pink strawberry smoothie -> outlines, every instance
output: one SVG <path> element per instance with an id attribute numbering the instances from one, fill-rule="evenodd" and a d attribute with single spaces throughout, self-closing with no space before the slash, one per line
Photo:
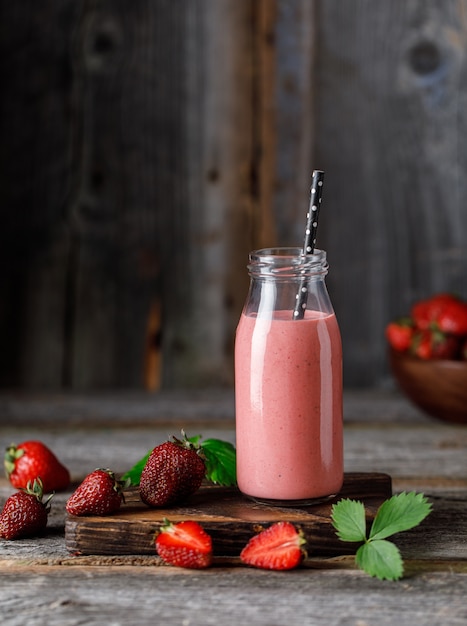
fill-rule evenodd
<path id="1" fill-rule="evenodd" d="M 293 320 L 291 311 L 275 311 L 273 320 L 242 314 L 237 330 L 235 351 L 237 480 L 240 491 L 253 498 L 292 501 L 319 499 L 339 492 L 343 479 L 342 386 L 342 352 L 340 334 L 335 315 L 306 310 L 304 320 Z"/>

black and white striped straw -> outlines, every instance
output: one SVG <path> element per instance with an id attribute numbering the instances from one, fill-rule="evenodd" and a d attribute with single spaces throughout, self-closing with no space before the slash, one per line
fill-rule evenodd
<path id="1" fill-rule="evenodd" d="M 316 237 L 320 207 L 321 206 L 324 172 L 320 170 L 313 170 L 312 182 L 310 192 L 310 200 L 309 209 L 307 215 L 307 219 L 303 249 L 303 254 L 308 255 L 313 254 L 316 242 Z M 299 292 L 297 292 L 293 318 L 295 320 L 303 319 L 307 303 L 307 288 L 305 279 L 300 284 Z"/>

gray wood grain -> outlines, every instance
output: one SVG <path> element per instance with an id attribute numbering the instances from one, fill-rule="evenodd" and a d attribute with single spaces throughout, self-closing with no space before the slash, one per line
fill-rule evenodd
<path id="1" fill-rule="evenodd" d="M 318 242 L 327 251 L 330 264 L 328 284 L 342 330 L 346 386 L 386 386 L 390 384 L 383 331 L 388 319 L 407 313 L 414 299 L 449 289 L 467 297 L 466 212 L 463 207 L 467 163 L 462 141 L 466 128 L 466 1 L 304 0 L 188 0 L 73 2 L 49 3 L 39 9 L 31 0 L 20 4 L 3 3 L 1 24 L 2 140 L 0 148 L 0 259 L 2 267 L 0 386 L 85 389 L 127 387 L 227 386 L 232 384 L 234 331 L 247 289 L 246 263 L 249 250 L 262 245 L 301 245 L 308 199 L 310 170 L 317 167 L 327 172 Z"/>
<path id="2" fill-rule="evenodd" d="M 164 390 L 156 393 L 134 392 L 98 392 L 85 394 L 70 392 L 25 394 L 21 392 L 0 392 L 0 424 L 7 425 L 13 423 L 19 426 L 35 426 L 39 422 L 44 425 L 67 426 L 119 424 L 148 425 L 154 421 L 160 425 L 164 423 L 177 423 L 181 420 L 225 424 L 235 418 L 234 389 L 207 388 L 188 390 Z M 400 393 L 375 389 L 357 390 L 345 389 L 343 395 L 345 423 L 373 422 L 398 424 L 406 422 L 437 426 L 439 422 L 423 413 L 412 405 Z"/>
<path id="3" fill-rule="evenodd" d="M 382 0 L 343 2 L 332 0 L 317 3 L 316 61 L 315 66 L 316 156 L 326 173 L 326 188 L 320 225 L 330 261 L 329 286 L 342 330 L 345 359 L 345 378 L 348 385 L 370 385 L 383 382 L 386 365 L 385 347 L 382 338 L 384 326 L 391 318 L 407 314 L 412 303 L 437 291 L 455 291 L 467 297 L 467 249 L 463 241 L 467 226 L 467 213 L 464 209 L 466 154 L 459 143 L 466 130 L 466 90 L 467 66 L 464 52 L 467 27 L 465 2 L 386 2 Z"/>
<path id="4" fill-rule="evenodd" d="M 144 625 L 156 619 L 168 624 L 211 625 L 231 626 L 234 621 L 241 620 L 253 625 L 290 624 L 296 626 L 308 623 L 319 625 L 373 624 L 409 626 L 414 623 L 430 626 L 463 624 L 467 616 L 464 598 L 467 591 L 466 574 L 448 573 L 425 573 L 402 584 L 396 584 L 397 592 L 388 593 L 388 582 L 375 581 L 360 573 L 336 571 L 298 571 L 289 574 L 255 571 L 244 568 L 236 570 L 217 568 L 208 572 L 182 572 L 167 568 L 85 568 L 61 567 L 51 571 L 40 568 L 28 572 L 13 568 L 1 574 L 2 615 L 8 625 L 56 625 L 95 624 Z"/>
<path id="5" fill-rule="evenodd" d="M 252 29 L 251 2 L 163 0 L 154 3 L 138 0 L 129 6 L 124 2 L 66 2 L 39 8 L 34 3 L 2 8 L 2 56 L 10 60 L 2 65 L 0 79 L 9 97 L 2 101 L 3 140 L 2 145 L 0 258 L 6 279 L 0 307 L 0 327 L 5 334 L 5 346 L 0 355 L 0 385 L 36 388 L 134 388 L 232 384 L 232 350 L 234 331 L 247 287 L 247 253 L 254 245 L 249 226 L 254 222 L 251 185 L 253 163 L 252 80 L 251 67 L 255 35 Z M 162 370 L 146 373 L 148 357 L 161 352 Z M 158 311 L 158 326 L 149 333 L 154 311 Z"/>
<path id="6" fill-rule="evenodd" d="M 54 496 L 49 524 L 45 536 L 14 541 L 0 540 L 0 602 L 3 624 L 19 625 L 146 624 L 155 620 L 170 624 L 205 624 L 228 625 L 242 621 L 258 626 L 287 623 L 361 626 L 365 624 L 446 626 L 459 626 L 467 620 L 467 538 L 465 522 L 467 512 L 466 433 L 464 427 L 452 426 L 421 417 L 396 395 L 391 402 L 386 393 L 351 394 L 351 420 L 346 425 L 346 469 L 380 470 L 387 467 L 393 475 L 393 490 L 423 490 L 433 504 L 433 513 L 418 527 L 394 537 L 405 561 L 405 577 L 397 583 L 373 579 L 356 569 L 352 557 L 318 558 L 311 549 L 303 568 L 289 572 L 266 572 L 241 566 L 237 557 L 219 558 L 212 569 L 199 572 L 161 566 L 157 556 L 74 556 L 66 550 L 64 532 L 66 499 L 73 488 Z M 42 438 L 71 469 L 74 482 L 102 462 L 122 469 L 146 450 L 150 441 L 162 441 L 167 436 L 168 416 L 186 423 L 204 435 L 234 440 L 233 419 L 221 412 L 230 405 L 217 397 L 211 406 L 201 394 L 188 410 L 189 393 L 180 397 L 165 395 L 153 417 L 149 413 L 154 397 L 149 404 L 140 397 L 120 395 L 103 397 L 59 396 L 50 398 L 49 410 L 44 396 L 25 398 L 15 395 L 0 404 L 0 445 L 20 436 Z M 12 491 L 6 479 L 0 477 L 0 506 Z M 42 424 L 42 417 L 50 413 L 52 419 Z M 199 418 L 205 411 L 212 421 Z M 109 419 L 113 413 L 118 417 L 113 425 Z M 139 420 L 132 425 L 135 414 Z"/>

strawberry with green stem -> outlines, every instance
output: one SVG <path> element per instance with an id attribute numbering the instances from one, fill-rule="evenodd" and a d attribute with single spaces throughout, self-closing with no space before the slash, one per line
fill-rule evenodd
<path id="1" fill-rule="evenodd" d="M 197 436 L 188 438 L 183 430 L 181 439 L 175 437 L 157 446 L 135 464 L 130 470 L 123 475 L 121 479 L 128 479 L 132 485 L 140 487 L 141 498 L 150 506 L 162 506 L 176 504 L 186 498 L 198 489 L 204 478 L 214 484 L 225 486 L 231 486 L 236 484 L 236 454 L 234 446 L 228 442 L 217 439 L 207 439 L 201 442 L 201 437 Z"/>
<path id="2" fill-rule="evenodd" d="M 445 293 L 441 293 L 424 300 L 419 301 L 413 305 L 411 312 L 412 317 L 417 327 L 422 330 L 431 329 L 440 331 L 457 336 L 467 335 L 467 304 L 455 295 Z"/>
<path id="3" fill-rule="evenodd" d="M 0 515 L 0 537 L 8 540 L 12 540 L 36 535 L 40 533 L 46 528 L 50 506 L 51 494 L 44 503 L 43 500 L 43 488 L 40 479 L 37 479 L 27 485 L 25 489 L 22 489 L 10 496 L 6 501 Z"/>
<path id="4" fill-rule="evenodd" d="M 172 441 L 167 441 L 153 449 L 145 465 L 141 475 L 139 488 L 142 501 L 151 507 L 170 506 L 181 502 L 198 490 L 204 478 L 206 469 L 202 454 L 201 448 L 189 441 L 185 436 L 181 439 L 173 437 Z"/>
<path id="5" fill-rule="evenodd" d="M 391 322 L 386 326 L 385 333 L 387 341 L 393 349 L 399 352 L 405 352 L 410 348 L 414 332 L 414 324 L 410 318 L 403 318 Z"/>
<path id="6" fill-rule="evenodd" d="M 458 338 L 452 335 L 449 335 L 437 329 L 428 328 L 428 329 L 417 331 L 414 334 L 410 348 L 410 352 L 414 355 L 423 360 L 444 359 L 456 359 L 459 353 L 460 348 Z"/>
<path id="7" fill-rule="evenodd" d="M 123 491 L 129 483 L 126 481 L 117 480 L 114 473 L 108 469 L 98 468 L 86 476 L 82 482 L 77 488 L 66 502 L 66 511 L 70 514 L 76 516 L 105 516 L 118 510 L 124 500 Z"/>
<path id="8" fill-rule="evenodd" d="M 70 475 L 69 471 L 46 445 L 40 441 L 28 440 L 17 445 L 13 444 L 7 447 L 4 458 L 4 464 L 6 475 L 13 487 L 20 489 L 27 489 L 28 482 L 32 484 L 34 480 L 40 478 L 45 493 L 67 489 L 70 482 Z"/>

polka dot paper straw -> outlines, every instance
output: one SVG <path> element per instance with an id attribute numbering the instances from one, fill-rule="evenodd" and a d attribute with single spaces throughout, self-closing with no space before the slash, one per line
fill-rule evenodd
<path id="1" fill-rule="evenodd" d="M 303 253 L 308 255 L 313 254 L 316 242 L 316 237 L 320 207 L 321 206 L 324 172 L 319 170 L 314 170 L 312 178 L 312 183 L 310 193 L 310 203 L 308 212 L 303 249 Z M 307 299 L 307 290 L 306 281 L 302 281 L 298 292 L 296 296 L 296 302 L 293 316 L 294 320 L 303 319 L 306 307 Z"/>

